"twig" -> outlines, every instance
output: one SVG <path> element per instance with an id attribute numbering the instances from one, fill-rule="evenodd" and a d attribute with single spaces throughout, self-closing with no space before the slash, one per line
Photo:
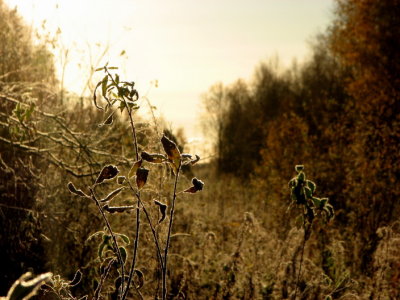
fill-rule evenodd
<path id="1" fill-rule="evenodd" d="M 181 167 L 181 162 L 180 160 L 176 173 L 174 186 L 172 203 L 171 208 L 170 215 L 170 219 L 169 223 L 168 232 L 165 249 L 164 250 L 164 265 L 162 271 L 162 300 L 166 300 L 167 290 L 166 284 L 167 274 L 167 265 L 168 253 L 170 242 L 173 220 L 175 205 L 177 185 L 179 175 Z"/>

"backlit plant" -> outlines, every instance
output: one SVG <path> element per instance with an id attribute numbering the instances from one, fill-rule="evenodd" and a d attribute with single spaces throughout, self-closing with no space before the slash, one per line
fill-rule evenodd
<path id="1" fill-rule="evenodd" d="M 134 82 L 120 81 L 119 75 L 110 73 L 116 68 L 106 66 L 96 70 L 105 72 L 105 76 L 96 86 L 93 96 L 95 106 L 107 114 L 104 120 L 100 126 L 109 126 L 113 124 L 114 115 L 118 110 L 122 113 L 126 112 L 129 119 L 135 153 L 135 160 L 126 176 L 122 176 L 118 168 L 113 165 L 104 166 L 94 183 L 84 191 L 75 187 L 72 182 L 68 183 L 68 188 L 71 193 L 90 200 L 95 203 L 106 225 L 105 230 L 93 234 L 103 236 L 99 248 L 98 255 L 103 266 L 100 280 L 94 294 L 94 299 L 100 299 L 102 288 L 112 268 L 117 268 L 118 276 L 115 281 L 115 291 L 111 296 L 115 299 L 126 299 L 131 286 L 133 286 L 139 296 L 143 298 L 140 290 L 145 283 L 144 274 L 137 268 L 138 250 L 140 238 L 140 215 L 143 211 L 153 236 L 162 282 L 161 298 L 165 300 L 167 296 L 167 283 L 168 257 L 177 195 L 181 193 L 195 193 L 202 190 L 204 183 L 196 178 L 192 178 L 192 185 L 183 191 L 178 193 L 177 186 L 180 173 L 183 165 L 193 165 L 199 161 L 200 156 L 181 153 L 175 143 L 164 135 L 160 141 L 165 153 L 151 153 L 139 150 L 137 134 L 133 114 L 139 107 L 137 103 L 139 96 Z M 151 164 L 164 164 L 169 166 L 172 171 L 174 180 L 172 196 L 167 227 L 167 235 L 163 244 L 156 230 L 156 226 L 166 219 L 168 205 L 156 199 L 152 203 L 157 207 L 161 216 L 157 225 L 153 223 L 148 206 L 142 200 L 141 194 L 151 173 Z M 129 237 L 124 234 L 114 232 L 108 219 L 107 214 L 121 213 L 135 210 L 135 233 L 133 245 L 133 250 L 129 272 L 127 268 L 127 259 L 128 255 L 125 246 L 130 243 Z M 134 200 L 132 205 L 118 206 L 111 206 L 110 202 L 125 189 L 130 190 Z M 116 180 L 120 187 L 113 190 L 103 197 L 96 190 L 97 186 L 112 180 Z M 97 90 L 101 90 L 101 102 L 97 97 Z M 154 297 L 158 298 L 158 290 Z"/>

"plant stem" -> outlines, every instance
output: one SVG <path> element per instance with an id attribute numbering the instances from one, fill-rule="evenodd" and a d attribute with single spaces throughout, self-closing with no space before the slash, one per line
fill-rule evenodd
<path id="1" fill-rule="evenodd" d="M 134 247 L 132 261 L 130 270 L 127 284 L 126 288 L 122 297 L 122 300 L 126 298 L 134 273 L 137 255 L 137 251 L 139 242 L 140 226 L 140 193 L 139 191 L 136 195 L 138 199 L 138 206 L 136 210 L 136 233 L 134 243 Z"/>
<path id="2" fill-rule="evenodd" d="M 172 206 L 171 204 L 170 218 L 167 237 L 166 244 L 164 251 L 164 265 L 162 271 L 162 300 L 166 300 L 167 290 L 166 284 L 167 274 L 167 265 L 168 253 L 170 242 L 173 220 L 175 205 L 176 196 L 177 184 L 180 171 L 181 167 L 181 163 L 180 161 L 176 173 L 174 187 L 173 193 Z"/>
<path id="3" fill-rule="evenodd" d="M 124 286 L 125 272 L 124 273 L 125 266 L 117 241 L 115 235 L 107 218 L 99 202 L 96 197 L 92 188 L 89 188 L 89 189 L 91 193 L 91 198 L 95 203 L 99 210 L 104 220 L 112 238 L 117 256 L 119 261 L 121 265 L 121 294 L 124 290 Z"/>
<path id="4" fill-rule="evenodd" d="M 307 237 L 309 233 L 310 227 L 305 227 L 304 230 L 304 236 L 302 244 L 300 262 L 299 269 L 296 281 L 295 289 L 294 300 L 295 300 L 297 296 L 297 292 L 300 279 L 302 266 L 303 262 L 305 245 L 307 240 Z"/>
<path id="5" fill-rule="evenodd" d="M 105 280 L 108 276 L 112 266 L 115 261 L 115 259 L 111 259 L 106 268 L 104 272 L 101 277 L 100 282 L 98 286 L 92 299 L 93 300 L 97 300 L 99 299 L 101 290 L 103 286 Z"/>

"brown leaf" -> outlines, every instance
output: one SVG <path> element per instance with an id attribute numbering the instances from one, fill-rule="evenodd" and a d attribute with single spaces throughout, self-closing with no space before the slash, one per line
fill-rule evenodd
<path id="1" fill-rule="evenodd" d="M 81 190 L 76 189 L 72 182 L 69 182 L 68 185 L 67 185 L 70 192 L 81 197 L 86 197 L 85 193 Z"/>
<path id="2" fill-rule="evenodd" d="M 156 153 L 154 154 L 143 151 L 141 154 L 141 157 L 142 159 L 151 163 L 162 163 L 168 160 L 166 156 L 162 154 Z"/>
<path id="3" fill-rule="evenodd" d="M 192 183 L 195 188 L 199 191 L 203 189 L 204 183 L 204 182 L 200 180 L 195 177 L 195 178 L 192 179 Z"/>
<path id="4" fill-rule="evenodd" d="M 136 173 L 138 169 L 139 168 L 141 167 L 143 160 L 141 159 L 137 161 L 136 161 L 130 170 L 128 174 L 128 178 L 132 178 L 132 177 L 137 174 Z"/>
<path id="5" fill-rule="evenodd" d="M 136 181 L 138 189 L 140 189 L 146 184 L 149 171 L 148 169 L 141 167 L 137 169 L 136 174 Z"/>
<path id="6" fill-rule="evenodd" d="M 154 202 L 159 208 L 160 214 L 161 212 L 161 217 L 158 222 L 159 223 L 160 223 L 165 219 L 166 215 L 166 213 L 167 205 L 156 200 L 154 200 Z"/>
<path id="7" fill-rule="evenodd" d="M 183 191 L 186 193 L 196 193 L 197 191 L 201 191 L 203 188 L 204 184 L 205 183 L 200 180 L 196 178 L 193 178 L 192 181 L 193 186 Z"/>
<path id="8" fill-rule="evenodd" d="M 181 155 L 179 150 L 177 146 L 174 142 L 169 139 L 164 135 L 161 140 L 161 142 L 170 162 L 173 164 L 176 170 L 179 168 L 180 161 L 181 159 Z"/>
<path id="9" fill-rule="evenodd" d="M 196 193 L 197 191 L 197 189 L 193 186 L 191 186 L 191 187 L 183 191 L 186 193 Z"/>
<path id="10" fill-rule="evenodd" d="M 104 167 L 100 173 L 95 183 L 96 184 L 102 183 L 104 180 L 108 180 L 114 178 L 119 172 L 118 168 L 117 167 L 112 165 L 107 165 L 109 166 Z"/>
<path id="11" fill-rule="evenodd" d="M 108 194 L 105 198 L 99 201 L 100 202 L 106 202 L 111 200 L 117 195 L 125 188 L 123 187 L 121 187 L 117 189 Z"/>
<path id="12" fill-rule="evenodd" d="M 104 210 L 110 213 L 121 213 L 127 211 L 132 210 L 136 208 L 135 206 L 127 206 L 111 207 L 107 204 L 103 206 L 103 208 Z"/>
<path id="13" fill-rule="evenodd" d="M 103 125 L 111 125 L 113 122 L 113 116 L 114 112 L 110 114 L 103 123 Z"/>

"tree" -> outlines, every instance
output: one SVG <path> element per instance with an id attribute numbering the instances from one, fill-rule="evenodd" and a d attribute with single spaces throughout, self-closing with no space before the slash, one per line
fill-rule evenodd
<path id="1" fill-rule="evenodd" d="M 398 143 L 400 135 L 400 20 L 400 0 L 385 0 L 381 1 L 367 0 L 337 0 L 338 5 L 335 22 L 331 29 L 331 48 L 342 64 L 352 68 L 352 78 L 348 81 L 347 89 L 354 99 L 354 107 L 348 113 L 356 116 L 353 134 L 353 144 L 351 148 L 353 161 L 349 162 L 349 167 L 353 170 L 348 174 L 349 188 L 348 193 L 353 201 L 354 219 L 359 225 L 359 237 L 365 246 L 358 255 L 362 256 L 361 267 L 366 271 L 370 271 L 372 255 L 378 242 L 376 231 L 379 227 L 391 224 L 398 216 L 400 212 L 400 205 L 398 201 L 400 193 L 398 188 L 400 177 L 400 153 L 398 149 Z"/>

